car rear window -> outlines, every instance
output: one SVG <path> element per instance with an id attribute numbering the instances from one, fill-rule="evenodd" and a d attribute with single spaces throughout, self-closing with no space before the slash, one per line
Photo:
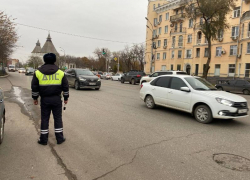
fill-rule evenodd
<path id="1" fill-rule="evenodd" d="M 187 73 L 185 72 L 178 72 L 175 74 L 180 75 L 187 75 Z"/>

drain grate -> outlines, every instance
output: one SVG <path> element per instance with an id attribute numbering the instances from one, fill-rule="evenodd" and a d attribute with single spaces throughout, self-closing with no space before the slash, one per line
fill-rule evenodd
<path id="1" fill-rule="evenodd" d="M 244 157 L 232 154 L 222 153 L 218 154 L 214 154 L 213 156 L 213 160 L 218 164 L 223 167 L 233 170 L 240 171 L 250 171 L 250 159 L 248 159 Z"/>

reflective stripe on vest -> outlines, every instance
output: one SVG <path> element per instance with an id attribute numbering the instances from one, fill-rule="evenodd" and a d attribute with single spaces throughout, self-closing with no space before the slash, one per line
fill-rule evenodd
<path id="1" fill-rule="evenodd" d="M 64 76 L 64 72 L 60 70 L 59 70 L 54 74 L 50 75 L 46 75 L 42 73 L 38 70 L 36 70 L 35 74 L 39 81 L 39 86 L 47 86 L 60 85 L 62 84 L 62 80 Z"/>

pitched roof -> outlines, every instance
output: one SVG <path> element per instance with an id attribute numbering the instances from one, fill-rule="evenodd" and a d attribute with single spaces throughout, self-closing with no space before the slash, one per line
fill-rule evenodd
<path id="1" fill-rule="evenodd" d="M 31 53 L 41 53 L 41 49 L 42 51 L 40 44 L 39 40 L 38 40 L 35 47 Z"/>
<path id="2" fill-rule="evenodd" d="M 47 39 L 47 40 L 42 48 L 41 53 L 50 53 L 59 54 L 53 44 L 49 33 Z"/>

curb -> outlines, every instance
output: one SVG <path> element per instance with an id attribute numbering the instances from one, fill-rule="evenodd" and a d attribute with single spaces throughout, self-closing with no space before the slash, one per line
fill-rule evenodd
<path id="1" fill-rule="evenodd" d="M 9 76 L 9 74 L 8 74 L 4 76 L 0 76 L 0 78 L 5 78 Z"/>

